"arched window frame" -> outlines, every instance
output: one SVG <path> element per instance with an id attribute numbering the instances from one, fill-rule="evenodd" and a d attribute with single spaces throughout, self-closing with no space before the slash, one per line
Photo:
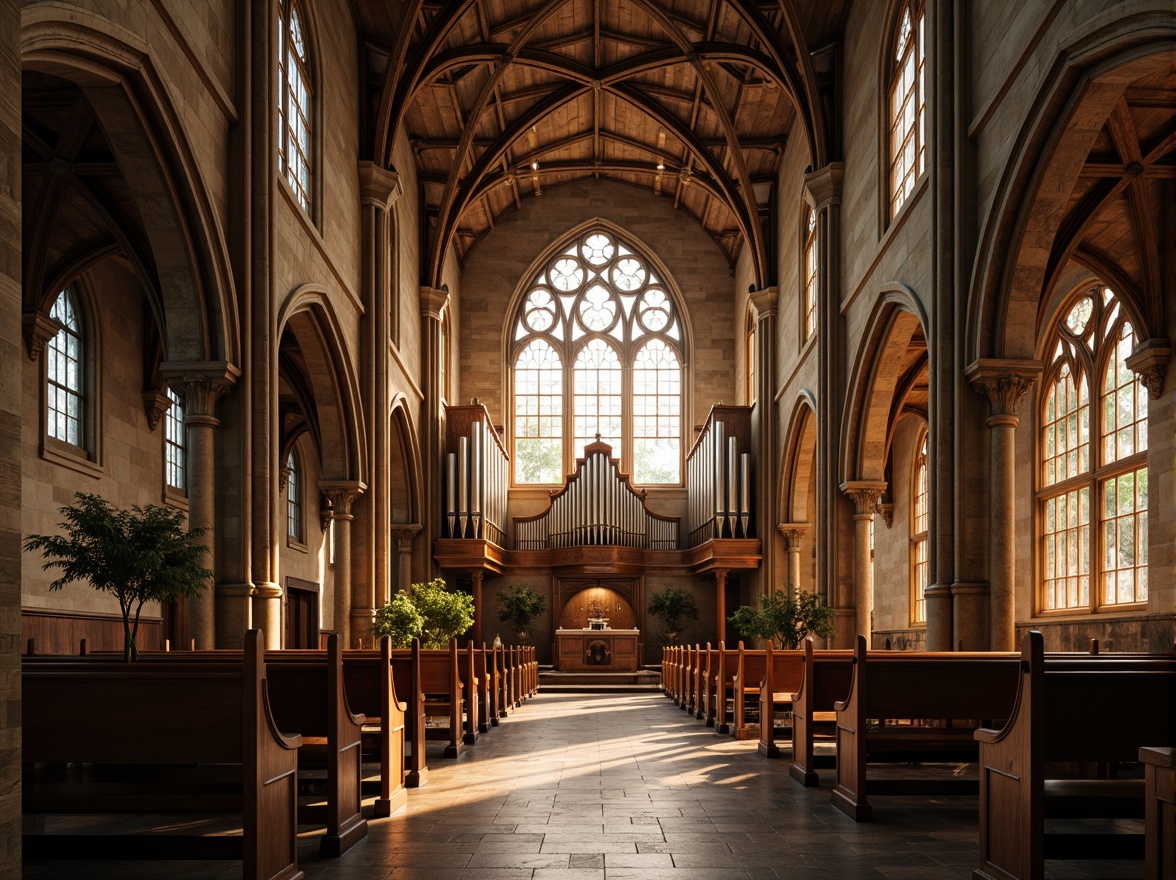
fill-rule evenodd
<path id="1" fill-rule="evenodd" d="M 924 0 L 904 0 L 896 11 L 891 38 L 888 43 L 884 80 L 887 84 L 883 115 L 887 178 L 884 190 L 888 195 L 887 222 L 895 217 L 913 194 L 918 181 L 924 175 L 926 167 L 926 20 Z"/>
<path id="2" fill-rule="evenodd" d="M 1147 440 L 1148 398 L 1142 382 L 1123 363 L 1134 347 L 1134 322 L 1119 297 L 1109 288 L 1101 284 L 1081 290 L 1066 301 L 1048 337 L 1047 365 L 1039 398 L 1038 467 L 1038 613 L 1048 615 L 1139 609 L 1147 603 Z M 1059 395 L 1075 402 L 1063 414 L 1059 410 Z"/>
<path id="3" fill-rule="evenodd" d="M 586 438 L 590 442 L 599 429 L 601 439 L 613 446 L 622 470 L 644 485 L 681 486 L 685 445 L 686 330 L 678 297 L 666 275 L 651 257 L 618 233 L 595 226 L 566 240 L 544 259 L 523 288 L 511 322 L 508 347 L 514 485 L 558 485 L 571 470 Z M 599 375 L 577 374 L 576 364 L 586 346 L 605 344 L 620 364 L 619 377 L 610 371 L 603 399 L 597 393 Z M 676 366 L 672 378 L 664 369 L 644 377 L 645 388 L 635 389 L 635 374 L 639 358 L 652 339 L 664 344 L 656 360 L 671 357 Z M 532 444 L 526 459 L 535 461 L 538 449 L 559 460 L 558 478 L 554 462 L 544 462 L 545 480 L 525 480 L 519 472 L 521 443 Z M 580 404 L 597 399 L 605 406 L 611 427 L 593 428 L 589 438 Z M 523 372 L 520 361 L 538 342 L 549 348 L 544 380 L 534 367 Z M 665 459 L 675 458 L 673 480 L 669 479 Z M 656 474 L 661 467 L 664 480 L 642 478 Z"/>
<path id="4" fill-rule="evenodd" d="M 287 543 L 301 547 L 305 545 L 304 473 L 300 456 L 295 449 L 291 448 L 287 455 L 283 476 L 286 501 Z"/>
<path id="5" fill-rule="evenodd" d="M 276 49 L 277 71 L 277 131 L 279 172 L 290 188 L 296 201 L 307 215 L 313 218 L 317 203 L 316 144 L 318 136 L 317 102 L 315 98 L 314 58 L 310 30 L 305 7 L 299 0 L 278 0 Z"/>
<path id="6" fill-rule="evenodd" d="M 911 609 L 910 619 L 912 625 L 925 625 L 927 621 L 926 612 L 926 590 L 928 583 L 928 533 L 929 511 L 929 485 L 927 459 L 928 432 L 923 428 L 917 440 L 912 464 L 910 497 L 911 501 L 910 547 Z"/>
<path id="7" fill-rule="evenodd" d="M 44 459 L 92 476 L 101 476 L 101 420 L 99 338 L 98 325 L 90 311 L 86 292 L 81 280 L 75 280 L 58 292 L 47 305 L 49 319 L 58 325 L 57 332 L 49 338 L 41 354 L 43 404 L 41 409 L 42 431 L 41 455 Z M 77 422 L 75 431 L 64 430 L 57 409 L 64 406 L 68 410 L 71 395 Z M 62 314 L 60 304 L 69 302 L 70 327 L 66 327 L 58 317 Z M 71 379 L 66 360 L 72 360 L 74 371 Z M 73 355 L 68 355 L 64 349 L 72 346 Z"/>
<path id="8" fill-rule="evenodd" d="M 806 205 L 802 220 L 802 259 L 801 263 L 803 275 L 802 282 L 801 311 L 800 320 L 802 344 L 806 343 L 815 335 L 817 323 L 817 305 L 819 274 L 819 249 L 817 233 L 816 212 L 812 207 Z"/>
<path id="9" fill-rule="evenodd" d="M 749 308 L 745 318 L 745 344 L 744 348 L 745 366 L 744 372 L 745 378 L 745 404 L 752 405 L 756 400 L 757 395 L 756 386 L 756 336 L 757 324 L 753 310 Z"/>
<path id="10" fill-rule="evenodd" d="M 184 400 L 174 389 L 169 386 L 166 393 L 170 404 L 164 415 L 164 447 L 165 495 L 187 497 L 187 449 Z"/>

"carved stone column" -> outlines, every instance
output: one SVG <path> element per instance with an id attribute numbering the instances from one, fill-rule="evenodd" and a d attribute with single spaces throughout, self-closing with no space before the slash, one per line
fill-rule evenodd
<path id="1" fill-rule="evenodd" d="M 816 508 L 815 537 L 817 541 L 816 574 L 817 593 L 832 607 L 837 607 L 838 581 L 842 574 L 838 566 L 838 507 L 844 503 L 837 491 L 838 469 L 835 452 L 840 448 L 840 411 L 845 392 L 845 380 L 842 353 L 846 350 L 844 321 L 840 310 L 842 291 L 840 245 L 841 235 L 840 212 L 844 164 L 836 161 L 804 177 L 806 199 L 816 214 L 816 239 L 818 251 L 817 291 L 818 341 Z"/>
<path id="2" fill-rule="evenodd" d="M 770 593 L 779 583 L 781 573 L 776 570 L 776 540 L 769 527 L 776 519 L 775 502 L 778 497 L 777 437 L 778 427 L 775 402 L 776 370 L 776 333 L 778 288 L 770 287 L 750 294 L 749 298 L 756 314 L 755 376 L 756 396 L 752 420 L 754 469 L 757 476 L 754 498 L 756 534 L 761 535 L 760 594 Z"/>
<path id="3" fill-rule="evenodd" d="M 785 538 L 788 561 L 787 566 L 787 583 L 790 593 L 803 589 L 800 579 L 800 562 L 801 542 L 809 527 L 809 523 L 780 523 L 777 527 L 780 534 Z"/>
<path id="4" fill-rule="evenodd" d="M 331 503 L 333 520 L 335 524 L 335 542 L 334 625 L 345 647 L 358 647 L 361 639 L 369 647 L 373 641 L 373 609 L 369 603 L 367 593 L 363 586 L 354 584 L 352 574 L 352 504 L 367 487 L 361 481 L 319 481 L 319 488 Z"/>
<path id="5" fill-rule="evenodd" d="M 369 489 L 353 503 L 352 543 L 354 564 L 351 570 L 355 588 L 367 594 L 365 605 L 376 609 L 387 601 L 394 573 L 390 515 L 389 452 L 389 412 L 391 400 L 389 342 L 394 338 L 398 309 L 392 241 L 393 235 L 391 209 L 404 190 L 396 172 L 367 161 L 360 161 L 357 168 L 360 190 L 361 238 L 361 298 L 364 308 L 360 329 L 359 385 L 364 408 L 367 438 Z"/>
<path id="6" fill-rule="evenodd" d="M 1044 369 L 1039 361 L 999 359 L 981 359 L 966 367 L 965 374 L 977 392 L 987 396 L 990 406 L 990 415 L 985 422 L 989 430 L 990 460 L 989 520 L 989 601 L 990 615 L 989 650 L 1015 650 L 1015 456 L 1014 433 L 1019 421 L 1017 408 L 1021 399 Z"/>
<path id="7" fill-rule="evenodd" d="M 847 481 L 841 485 L 841 490 L 856 503 L 856 512 L 853 518 L 855 525 L 854 558 L 854 599 L 856 632 L 865 636 L 869 646 L 872 629 L 873 587 L 873 568 L 871 555 L 870 536 L 876 502 L 888 485 L 883 481 Z"/>
<path id="8" fill-rule="evenodd" d="M 443 456 L 444 418 L 442 399 L 440 360 L 443 351 L 442 338 L 442 317 L 449 300 L 449 291 L 425 287 L 420 287 L 422 389 L 424 397 L 422 408 L 423 417 L 422 486 L 424 501 L 425 521 L 423 525 L 429 540 L 429 547 L 440 535 L 441 513 L 441 480 Z M 430 553 L 427 564 L 427 580 L 436 574 L 435 564 Z"/>
<path id="9" fill-rule="evenodd" d="M 396 539 L 398 556 L 397 575 L 394 591 L 403 592 L 409 592 L 412 582 L 412 566 L 413 544 L 417 536 L 422 530 L 422 526 L 418 524 L 395 524 L 390 533 L 392 538 Z"/>
<path id="10" fill-rule="evenodd" d="M 187 437 L 188 479 L 187 491 L 189 529 L 207 529 L 198 542 L 207 549 L 202 565 L 217 574 L 215 528 L 215 429 L 220 423 L 214 414 L 217 401 L 228 392 L 239 376 L 239 370 L 228 364 L 193 364 L 165 363 L 160 367 L 169 384 L 184 400 L 184 425 Z M 216 648 L 216 609 L 221 600 L 219 586 L 213 585 L 188 603 L 188 637 L 195 640 L 197 650 Z"/>

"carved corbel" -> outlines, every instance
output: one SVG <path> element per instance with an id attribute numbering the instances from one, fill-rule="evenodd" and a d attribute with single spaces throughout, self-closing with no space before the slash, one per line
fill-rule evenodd
<path id="1" fill-rule="evenodd" d="M 38 360 L 46 344 L 58 333 L 62 326 L 59 322 L 40 311 L 35 309 L 26 309 L 22 315 L 22 333 L 26 346 L 28 356 L 31 361 Z"/>
<path id="2" fill-rule="evenodd" d="M 141 395 L 148 424 L 150 430 L 154 431 L 164 415 L 173 404 L 166 392 L 160 389 L 144 389 Z"/>
<path id="3" fill-rule="evenodd" d="M 1162 396 L 1167 370 L 1173 351 L 1165 338 L 1148 339 L 1136 347 L 1135 351 L 1125 360 L 1126 366 L 1138 375 L 1140 380 L 1148 390 L 1151 399 L 1156 400 Z"/>

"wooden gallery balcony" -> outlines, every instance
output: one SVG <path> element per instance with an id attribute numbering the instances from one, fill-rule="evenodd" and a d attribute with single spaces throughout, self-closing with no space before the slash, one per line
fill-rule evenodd
<path id="1" fill-rule="evenodd" d="M 687 458 L 687 499 L 685 520 L 650 510 L 647 491 L 633 488 L 629 475 L 620 472 L 610 445 L 599 440 L 589 445 L 562 487 L 551 491 L 547 509 L 533 516 L 509 516 L 510 457 L 484 406 L 447 407 L 442 537 L 435 542 L 434 555 L 440 567 L 497 574 L 516 569 L 545 570 L 562 575 L 696 574 L 757 569 L 762 555 L 751 500 L 753 466 L 750 442 L 749 407 L 714 406 Z"/>

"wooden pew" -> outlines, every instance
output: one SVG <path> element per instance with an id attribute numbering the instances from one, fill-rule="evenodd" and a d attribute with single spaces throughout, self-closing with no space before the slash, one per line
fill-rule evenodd
<path id="1" fill-rule="evenodd" d="M 425 729 L 425 739 L 449 740 L 444 752 L 445 757 L 457 758 L 466 746 L 464 723 L 465 696 L 461 676 L 456 640 L 451 640 L 448 649 L 418 649 L 416 656 L 421 691 L 424 695 Z M 428 719 L 440 719 L 446 722 L 445 726 L 429 727 Z M 470 697 L 476 716 L 476 694 Z"/>
<path id="2" fill-rule="evenodd" d="M 387 636 L 380 638 L 378 650 L 351 650 L 343 652 L 343 677 L 349 705 L 366 716 L 363 732 L 365 756 L 374 755 L 380 767 L 380 779 L 374 807 L 376 817 L 387 817 L 407 803 L 406 778 L 406 713 L 410 703 L 398 700 L 392 666 L 390 641 Z M 374 748 L 366 745 L 374 738 Z M 418 708 L 418 715 L 423 714 L 423 706 Z M 418 692 L 417 700 L 423 699 Z"/>
<path id="3" fill-rule="evenodd" d="M 726 649 L 724 642 L 720 641 L 716 655 L 714 683 L 715 722 L 714 724 L 715 732 L 719 734 L 729 734 L 731 730 L 732 713 L 728 712 L 728 700 L 732 698 L 733 680 L 737 672 L 739 648 L 743 647 L 741 641 L 736 649 Z"/>
<path id="4" fill-rule="evenodd" d="M 675 645 L 668 648 L 668 661 L 663 670 L 663 688 L 667 697 L 677 704 L 679 699 L 680 684 L 679 679 L 680 673 L 682 645 Z"/>
<path id="5" fill-rule="evenodd" d="M 972 734 L 984 719 L 1007 719 L 1013 711 L 1019 661 L 1014 653 L 867 651 L 865 636 L 857 635 L 853 675 L 847 697 L 835 704 L 837 719 L 836 783 L 832 795 L 832 804 L 859 822 L 873 818 L 867 795 L 977 794 L 978 781 L 958 777 L 868 780 L 868 766 L 875 762 L 975 762 L 980 751 Z M 868 726 L 867 719 L 879 722 Z"/>
<path id="6" fill-rule="evenodd" d="M 259 630 L 246 633 L 243 660 L 189 664 L 115 663 L 28 664 L 23 671 L 23 757 L 26 767 L 23 790 L 25 813 L 242 813 L 243 831 L 241 837 L 176 835 L 24 835 L 22 848 L 26 858 L 191 858 L 242 859 L 244 880 L 300 880 L 304 875 L 297 867 L 296 806 L 299 735 L 285 735 L 276 727 L 266 694 L 267 673 Z"/>
<path id="7" fill-rule="evenodd" d="M 1145 858 L 1145 880 L 1161 880 L 1176 877 L 1176 747 L 1140 747 L 1139 760 L 1145 764 L 1145 835 L 1146 839 Z"/>
<path id="8" fill-rule="evenodd" d="M 980 865 L 973 873 L 974 880 L 1040 880 L 1044 875 L 1044 859 L 1144 858 L 1147 842 L 1134 834 L 1057 834 L 1046 831 L 1046 818 L 1116 818 L 1145 816 L 1145 781 L 1137 779 L 1049 779 L 1046 764 L 1091 764 L 1105 766 L 1139 760 L 1141 748 L 1176 741 L 1176 659 L 1166 656 L 1143 658 L 1103 654 L 1096 657 L 1044 655 L 1042 634 L 1031 630 L 1022 641 L 1014 709 L 1002 729 L 980 729 L 973 734 L 980 747 Z"/>
<path id="9" fill-rule="evenodd" d="M 766 671 L 767 650 L 755 649 L 746 649 L 741 641 L 739 648 L 736 669 L 732 681 L 733 728 L 731 733 L 738 740 L 750 739 L 750 729 L 747 717 L 749 704 L 755 707 L 755 712 L 758 716 L 760 687 Z"/>
<path id="10" fill-rule="evenodd" d="M 308 650 L 266 652 L 267 694 L 276 726 L 283 731 L 302 733 L 303 746 L 299 753 L 300 777 L 310 769 L 325 766 L 326 799 L 321 805 L 299 803 L 298 824 L 327 826 L 320 840 L 320 855 L 336 858 L 367 836 L 367 822 L 361 814 L 362 732 L 365 716 L 350 712 L 345 689 L 342 656 L 338 634 L 330 634 L 326 651 Z"/>
<path id="11" fill-rule="evenodd" d="M 421 678 L 420 641 L 414 638 L 410 649 L 390 649 L 389 656 L 395 693 L 404 698 L 407 705 L 404 718 L 406 754 L 404 782 L 407 787 L 421 787 L 428 782 L 428 770 L 426 752 L 426 738 L 427 722 L 425 696 Z"/>
<path id="12" fill-rule="evenodd" d="M 765 667 L 763 677 L 759 685 L 759 704 L 760 730 L 758 751 L 767 757 L 779 757 L 780 750 L 776 743 L 774 721 L 777 710 L 791 712 L 803 678 L 805 654 L 800 651 L 776 651 L 770 640 L 765 649 Z"/>
<path id="13" fill-rule="evenodd" d="M 476 649 L 472 641 L 468 641 L 462 668 L 462 679 L 466 694 L 476 694 L 476 705 L 472 712 L 467 712 L 466 739 L 467 744 L 473 744 L 477 735 L 488 733 L 490 728 L 490 680 L 483 647 Z"/>
<path id="14" fill-rule="evenodd" d="M 704 720 L 708 727 L 714 727 L 715 710 L 714 679 L 717 660 L 716 657 L 717 651 L 709 641 L 702 650 L 700 685 L 699 707 L 695 717 Z"/>
<path id="15" fill-rule="evenodd" d="M 800 686 L 793 702 L 792 750 L 793 760 L 789 770 L 790 776 L 808 787 L 819 785 L 818 768 L 832 767 L 834 762 L 822 756 L 816 756 L 814 747 L 817 737 L 823 729 L 828 729 L 831 736 L 835 730 L 835 704 L 848 694 L 853 672 L 853 651 L 831 650 L 814 651 L 812 637 L 807 637 L 803 644 L 803 673 Z"/>
<path id="16" fill-rule="evenodd" d="M 681 709 L 688 712 L 693 712 L 696 696 L 694 689 L 696 685 L 696 667 L 699 663 L 700 645 L 687 646 L 684 656 L 684 663 L 681 676 L 682 688 L 678 703 Z"/>

